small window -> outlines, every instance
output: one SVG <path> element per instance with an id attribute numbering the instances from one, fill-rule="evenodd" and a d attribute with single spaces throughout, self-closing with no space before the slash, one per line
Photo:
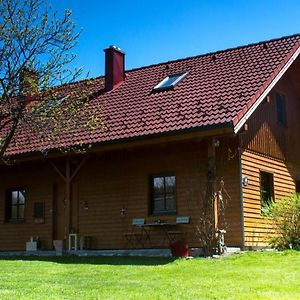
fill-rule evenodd
<path id="1" fill-rule="evenodd" d="M 176 213 L 176 192 L 175 194 L 176 180 L 175 175 L 162 175 L 158 176 L 152 176 L 151 181 L 151 189 L 152 199 L 151 197 L 152 213 L 155 214 L 161 214 Z"/>
<path id="2" fill-rule="evenodd" d="M 24 220 L 25 214 L 25 207 L 26 197 L 25 190 L 21 188 L 17 188 L 15 189 L 9 189 L 7 192 L 6 214 L 6 220 L 9 221 L 20 221 Z"/>
<path id="3" fill-rule="evenodd" d="M 270 204 L 274 199 L 274 189 L 273 178 L 273 174 L 265 172 L 260 172 L 260 178 L 261 198 L 261 203 L 262 207 L 268 207 Z"/>
<path id="4" fill-rule="evenodd" d="M 153 88 L 154 91 L 165 90 L 171 89 L 183 79 L 188 73 L 186 71 L 185 73 L 181 73 L 168 76 L 165 78 L 158 84 Z"/>
<path id="5" fill-rule="evenodd" d="M 34 212 L 33 217 L 36 218 L 44 218 L 44 202 L 35 202 L 34 205 Z"/>
<path id="6" fill-rule="evenodd" d="M 295 191 L 296 193 L 300 193 L 300 180 L 296 180 L 295 183 Z"/>
<path id="7" fill-rule="evenodd" d="M 276 103 L 277 119 L 278 123 L 282 126 L 287 126 L 286 113 L 285 95 L 277 93 L 276 96 Z"/>

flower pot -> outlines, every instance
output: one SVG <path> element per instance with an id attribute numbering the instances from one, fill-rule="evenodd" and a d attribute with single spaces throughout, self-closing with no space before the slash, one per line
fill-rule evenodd
<path id="1" fill-rule="evenodd" d="M 62 251 L 63 249 L 63 240 L 53 240 L 53 244 L 55 251 Z"/>
<path id="2" fill-rule="evenodd" d="M 171 243 L 170 246 L 171 252 L 173 257 L 188 257 L 190 255 L 189 252 L 189 248 L 187 243 L 183 241 L 176 241 L 178 242 Z"/>

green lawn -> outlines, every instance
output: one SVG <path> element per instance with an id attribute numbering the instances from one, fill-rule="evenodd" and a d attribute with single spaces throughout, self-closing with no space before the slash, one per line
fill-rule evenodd
<path id="1" fill-rule="evenodd" d="M 159 258 L 78 257 L 32 258 L 0 258 L 0 299 L 130 299 L 252 299 L 300 299 L 300 252 L 289 251 L 284 253 L 268 252 L 254 252 L 241 254 L 219 259 L 206 259 L 202 258 L 186 260 L 181 258 L 176 260 Z"/>

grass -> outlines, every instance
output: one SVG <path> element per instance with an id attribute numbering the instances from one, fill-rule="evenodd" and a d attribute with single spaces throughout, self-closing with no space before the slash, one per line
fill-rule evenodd
<path id="1" fill-rule="evenodd" d="M 145 258 L 93 257 L 74 257 L 36 258 L 32 257 L 18 258 L 13 257 L 5 258 L 0 258 L 0 299 L 152 299 L 276 299 L 300 299 L 300 253 L 294 251 L 280 252 L 250 252 L 219 259 L 206 259 L 202 258 L 187 260 L 183 259 Z"/>

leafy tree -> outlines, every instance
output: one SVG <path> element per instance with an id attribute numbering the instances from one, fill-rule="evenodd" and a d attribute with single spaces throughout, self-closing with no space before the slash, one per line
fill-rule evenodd
<path id="1" fill-rule="evenodd" d="M 71 11 L 66 10 L 63 16 L 59 16 L 45 0 L 0 0 L 0 125 L 0 159 L 3 159 L 5 151 L 11 142 L 20 123 L 38 133 L 46 126 L 49 132 L 56 128 L 57 133 L 66 128 L 70 129 L 71 124 L 75 125 L 75 118 L 86 101 L 81 100 L 89 98 L 88 83 L 86 90 L 75 96 L 61 95 L 60 90 L 52 87 L 56 85 L 71 82 L 81 74 L 81 69 L 72 70 L 67 67 L 74 59 L 76 55 L 69 53 L 77 43 L 79 34 L 75 28 L 75 24 L 71 17 Z M 60 127 L 56 126 L 64 119 L 68 119 L 68 125 L 64 124 Z M 91 116 L 95 123 L 99 122 L 95 117 Z M 72 106 L 69 105 L 72 97 Z M 56 135 L 52 132 L 51 138 Z M 45 141 L 49 141 L 49 136 Z M 90 119 L 86 122 L 91 123 Z"/>

